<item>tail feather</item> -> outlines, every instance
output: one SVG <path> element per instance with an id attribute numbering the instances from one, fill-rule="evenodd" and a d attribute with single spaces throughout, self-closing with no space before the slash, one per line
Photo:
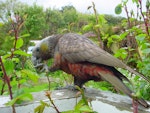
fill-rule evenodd
<path id="1" fill-rule="evenodd" d="M 149 108 L 150 106 L 144 99 L 140 98 L 139 100 L 138 98 L 138 103 L 142 105 L 146 108 Z"/>
<path id="2" fill-rule="evenodd" d="M 120 73 L 121 72 L 115 73 L 116 74 L 118 75 L 114 75 L 114 73 L 111 72 L 106 72 L 108 73 L 100 71 L 99 74 L 102 78 L 112 84 L 115 88 L 124 93 L 130 97 L 132 98 L 133 92 L 134 91 L 132 91 L 124 84 L 122 80 L 125 79 L 123 80 L 129 81 L 125 76 Z M 138 99 L 138 103 L 147 108 L 149 107 L 149 104 L 143 99 Z"/>
<path id="3" fill-rule="evenodd" d="M 115 88 L 124 93 L 131 97 L 133 92 L 127 87 L 126 86 L 122 81 L 123 80 L 119 80 L 121 79 L 116 76 L 111 74 L 113 73 L 107 73 L 99 72 L 99 75 L 105 80 L 112 84 Z"/>

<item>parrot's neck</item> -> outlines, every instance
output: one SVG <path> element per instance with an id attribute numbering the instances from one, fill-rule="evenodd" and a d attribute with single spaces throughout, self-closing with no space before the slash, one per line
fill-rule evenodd
<path id="1" fill-rule="evenodd" d="M 58 53 L 58 47 L 59 49 L 58 44 L 59 39 L 63 36 L 61 35 L 53 35 L 55 36 L 51 37 L 53 42 L 51 44 L 52 48 L 51 46 L 52 50 L 50 50 L 50 51 L 52 55 L 53 58 L 54 56 L 54 55 L 57 51 Z"/>

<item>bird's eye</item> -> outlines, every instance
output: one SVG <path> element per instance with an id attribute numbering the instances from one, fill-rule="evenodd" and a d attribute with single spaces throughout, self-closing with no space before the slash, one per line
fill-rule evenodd
<path id="1" fill-rule="evenodd" d="M 38 48 L 35 50 L 38 52 L 41 50 Z"/>

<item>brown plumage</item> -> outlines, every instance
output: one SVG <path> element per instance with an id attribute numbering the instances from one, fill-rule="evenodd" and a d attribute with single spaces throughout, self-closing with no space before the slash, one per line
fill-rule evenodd
<path id="1" fill-rule="evenodd" d="M 74 77 L 74 84 L 79 86 L 82 87 L 82 85 L 86 82 L 90 80 L 98 81 L 102 81 L 104 80 L 109 82 L 110 83 L 117 89 L 131 97 L 133 92 L 123 83 L 123 80 L 129 81 L 125 76 L 118 71 L 115 67 L 127 69 L 128 70 L 132 73 L 139 75 L 148 81 L 150 81 L 150 80 L 141 74 L 140 74 L 125 64 L 121 61 L 105 51 L 100 48 L 87 38 L 84 36 L 76 34 L 70 33 L 62 35 L 55 35 L 47 38 L 43 40 L 38 44 L 35 47 L 33 51 L 33 59 L 34 65 L 36 65 L 40 62 L 44 60 L 47 60 L 51 58 L 54 58 L 54 63 L 49 69 L 49 71 L 63 70 L 67 73 L 72 74 Z M 150 106 L 143 99 L 139 99 L 138 102 L 145 107 L 146 107 Z"/>

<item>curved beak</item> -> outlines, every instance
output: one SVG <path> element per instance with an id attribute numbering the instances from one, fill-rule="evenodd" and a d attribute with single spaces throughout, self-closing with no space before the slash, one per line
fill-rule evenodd
<path id="1" fill-rule="evenodd" d="M 33 64 L 35 68 L 43 67 L 43 63 L 41 62 L 42 60 L 40 58 L 38 59 L 35 57 L 33 55 L 31 59 Z"/>

